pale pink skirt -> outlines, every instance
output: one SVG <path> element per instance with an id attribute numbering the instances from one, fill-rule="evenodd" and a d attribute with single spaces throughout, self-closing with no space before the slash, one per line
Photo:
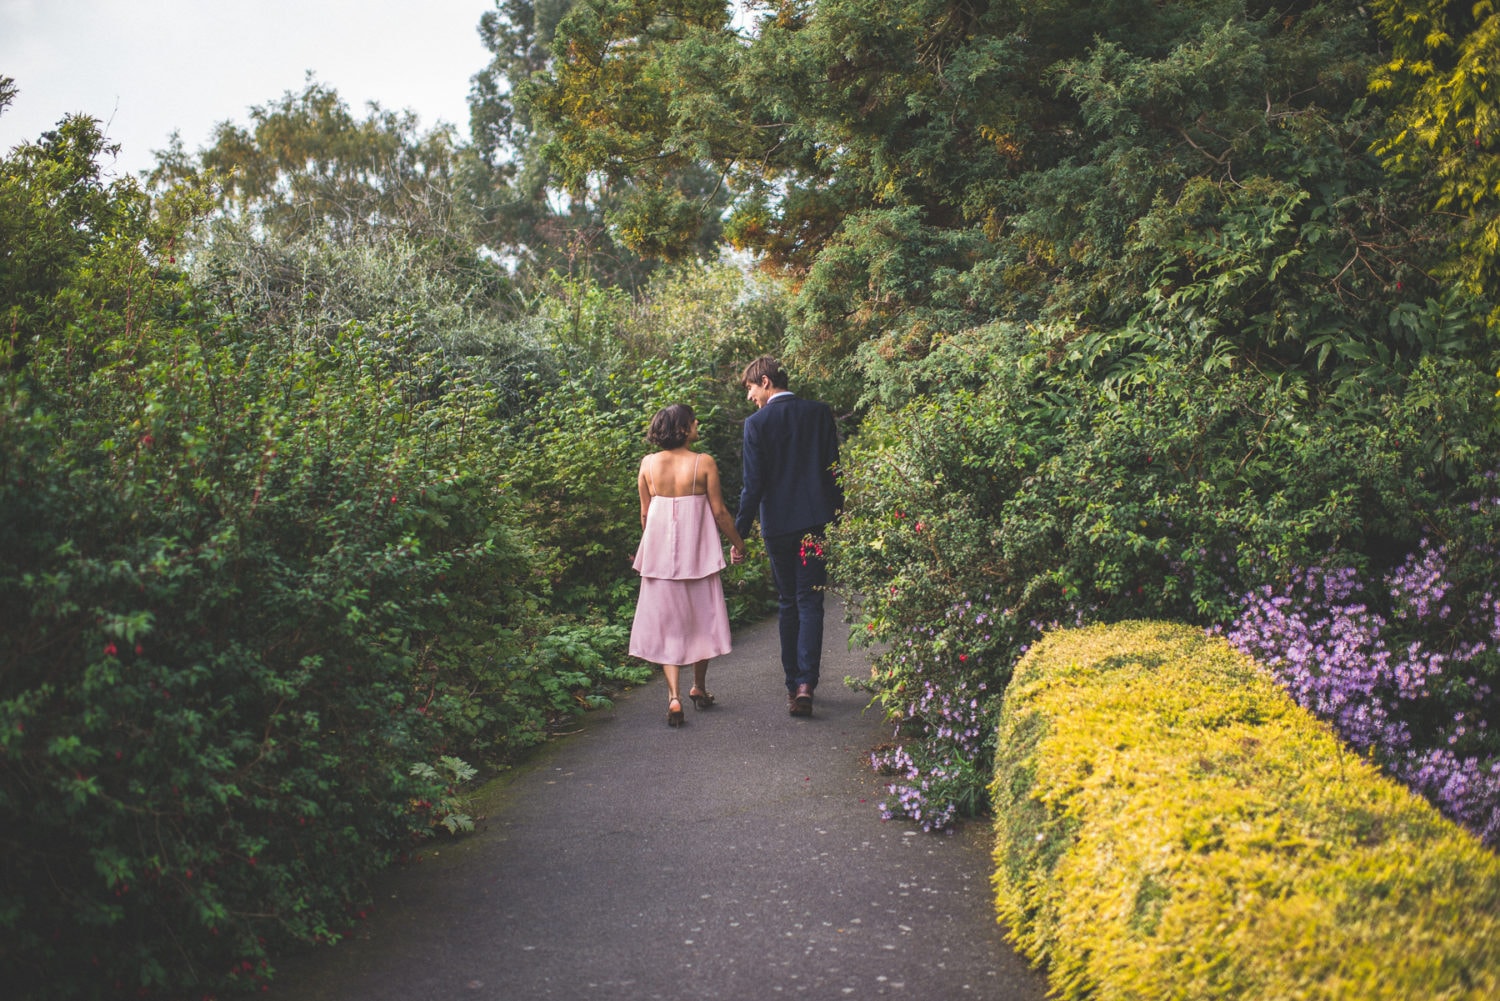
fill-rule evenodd
<path id="1" fill-rule="evenodd" d="M 680 580 L 643 577 L 629 643 L 629 654 L 656 664 L 687 665 L 731 652 L 731 636 L 726 604 L 719 575 L 715 573 L 698 579 Z"/>

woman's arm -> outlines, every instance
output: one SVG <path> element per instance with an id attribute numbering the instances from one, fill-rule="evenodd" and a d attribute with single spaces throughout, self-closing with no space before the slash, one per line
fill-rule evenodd
<path id="1" fill-rule="evenodd" d="M 640 518 L 642 530 L 645 529 L 647 517 L 651 499 L 650 487 L 646 470 L 650 456 L 648 455 L 641 460 L 638 476 L 638 490 L 640 501 Z"/>
<path id="2" fill-rule="evenodd" d="M 746 545 L 736 527 L 734 517 L 727 508 L 723 499 L 720 479 L 716 463 L 711 456 L 704 454 L 704 458 L 708 460 L 706 466 L 706 493 L 715 522 L 721 533 L 730 541 L 732 558 L 736 555 L 743 557 Z"/>

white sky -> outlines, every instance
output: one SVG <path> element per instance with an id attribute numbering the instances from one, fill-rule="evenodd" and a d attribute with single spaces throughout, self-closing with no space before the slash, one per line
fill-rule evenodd
<path id="1" fill-rule="evenodd" d="M 190 153 L 204 146 L 217 122 L 249 123 L 249 107 L 271 103 L 287 91 L 301 92 L 309 69 L 318 81 L 335 89 L 357 117 L 364 117 L 367 101 L 376 100 L 386 109 L 415 111 L 424 131 L 445 120 L 467 139 L 469 79 L 490 61 L 476 33 L 479 20 L 493 0 L 0 0 L 0 74 L 14 78 L 20 94 L 0 116 L 0 149 L 7 150 L 54 127 L 65 115 L 80 111 L 101 120 L 109 137 L 124 146 L 110 173 L 124 176 L 153 166 L 152 150 L 164 149 L 174 128 Z"/>

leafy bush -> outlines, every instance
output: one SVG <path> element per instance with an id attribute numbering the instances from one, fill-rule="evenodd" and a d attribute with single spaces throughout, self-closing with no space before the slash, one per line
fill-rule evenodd
<path id="1" fill-rule="evenodd" d="M 834 577 L 857 598 L 866 637 L 886 642 L 873 683 L 888 711 L 908 737 L 929 731 L 922 712 L 909 713 L 910 694 L 930 681 L 950 692 L 1001 694 L 1013 660 L 1045 625 L 1117 620 L 1145 613 L 1203 624 L 1227 624 L 1238 614 L 1242 595 L 1282 579 L 1286 568 L 1328 560 L 1380 574 L 1395 567 L 1437 525 L 1460 550 L 1491 545 L 1492 530 L 1446 516 L 1497 446 L 1488 375 L 1463 359 L 1423 359 L 1393 386 L 1360 401 L 1318 398 L 1311 387 L 1251 372 L 1159 358 L 1136 391 L 1088 379 L 1056 357 L 1070 342 L 1041 330 L 1025 339 L 1011 328 L 955 340 L 929 362 L 955 366 L 954 388 L 893 409 L 875 407 L 846 453 L 843 474 L 850 509 L 831 537 Z M 967 603 L 986 618 L 980 635 L 963 613 Z M 940 800 L 923 812 L 930 817 L 945 811 Z"/>
<path id="2" fill-rule="evenodd" d="M 512 448 L 502 476 L 503 488 L 521 510 L 534 545 L 543 558 L 546 586 L 558 609 L 598 625 L 631 621 L 638 581 L 631 564 L 640 533 L 636 472 L 641 457 L 654 449 L 644 438 L 650 419 L 664 405 L 680 402 L 693 406 L 700 422 L 700 448 L 717 458 L 727 505 L 738 504 L 742 416 L 749 408 L 737 378 L 743 364 L 763 350 L 755 346 L 775 334 L 775 297 L 750 283 L 739 270 L 722 266 L 702 269 L 682 268 L 660 272 L 636 298 L 583 281 L 553 278 L 551 296 L 540 313 L 541 337 L 564 362 L 555 381 L 537 380 L 533 404 L 511 421 Z M 767 563 L 754 559 L 723 573 L 732 622 L 752 621 L 765 613 L 772 599 Z"/>
<path id="3" fill-rule="evenodd" d="M 1000 915 L 1025 954 L 1045 964 L 1058 998 L 1142 997 L 1184 999 L 1490 997 L 1500 988 L 1500 860 L 1431 807 L 1354 755 L 1322 724 L 1296 706 L 1262 667 L 1192 627 L 1134 622 L 1048 634 L 1018 665 L 1001 718 L 995 775 L 996 893 Z"/>
<path id="4" fill-rule="evenodd" d="M 67 366 L 41 343 L 27 373 L 7 380 L 1 505 L 6 510 L 0 597 L 8 623 L 0 719 L 6 768 L 0 794 L 6 836 L 3 916 L 7 981 L 46 996 L 91 996 L 116 989 L 169 988 L 261 978 L 268 943 L 336 939 L 360 898 L 364 878 L 424 831 L 444 786 L 410 770 L 446 745 L 432 696 L 464 687 L 452 674 L 422 684 L 474 645 L 502 653 L 510 582 L 524 577 L 525 554 L 492 524 L 462 440 L 461 393 L 433 406 L 406 401 L 371 361 L 356 330 L 321 354 L 268 345 L 183 314 L 176 329 L 96 341 L 94 372 L 76 385 L 48 380 Z M 450 578 L 461 604 L 483 599 L 488 615 L 454 614 Z"/>
<path id="5" fill-rule="evenodd" d="M 959 817 L 978 815 L 989 807 L 981 792 L 989 780 L 986 770 L 994 754 L 994 688 L 1002 687 L 993 679 L 1009 674 L 994 663 L 1006 663 L 1005 646 L 994 642 L 991 630 L 1005 628 L 988 605 L 965 601 L 950 608 L 939 628 L 917 628 L 874 670 L 872 681 L 889 717 L 898 721 L 895 741 L 872 752 L 871 762 L 878 773 L 892 777 L 883 811 L 885 818 L 907 817 L 928 831 L 950 827 Z"/>
<path id="6" fill-rule="evenodd" d="M 552 608 L 517 506 L 497 486 L 513 455 L 497 418 L 508 406 L 486 378 L 467 379 L 418 349 L 428 334 L 401 323 L 303 327 L 230 319 L 177 274 L 134 186 L 99 181 L 97 126 L 81 119 L 0 163 L 0 198 L 12 227 L 0 286 L 12 335 L 0 351 L 0 731 L 0 980 L 29 998 L 89 998 L 263 985 L 279 946 L 336 940 L 361 911 L 366 877 L 425 837 L 464 826 L 463 781 L 542 738 L 557 715 L 597 703 L 619 677 L 623 627 L 601 628 Z"/>

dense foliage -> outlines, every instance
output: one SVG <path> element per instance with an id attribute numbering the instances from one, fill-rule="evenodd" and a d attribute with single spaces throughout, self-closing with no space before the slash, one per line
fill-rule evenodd
<path id="1" fill-rule="evenodd" d="M 1500 271 L 1500 158 L 1497 154 L 1497 131 L 1500 127 L 1500 98 L 1492 79 L 1494 67 L 1500 64 L 1500 15 L 1492 2 L 1467 3 L 1448 0 L 1381 0 L 1374 5 L 1384 35 L 1391 43 L 1390 56 L 1371 81 L 1374 89 L 1397 99 L 1390 135 L 1378 146 L 1388 163 L 1403 171 L 1433 171 L 1438 189 L 1432 206 L 1445 216 L 1454 235 L 1451 255 L 1444 263 L 1447 274 L 1492 297 Z"/>
<path id="2" fill-rule="evenodd" d="M 431 217 L 408 213 L 401 198 L 355 227 L 344 214 L 331 229 L 277 215 L 280 184 L 254 197 L 196 167 L 150 200 L 133 181 L 105 182 L 97 165 L 105 145 L 94 122 L 76 117 L 0 163 L 0 216 L 7 228 L 0 282 L 7 325 L 0 416 L 0 740 L 0 978 L 27 997 L 98 997 L 264 983 L 281 947 L 338 940 L 366 906 L 366 877 L 432 835 L 467 826 L 462 784 L 543 739 L 558 717 L 606 703 L 611 688 L 650 676 L 624 656 L 636 520 L 633 470 L 652 408 L 684 398 L 711 416 L 739 394 L 722 370 L 775 316 L 726 272 L 662 273 L 655 298 L 618 296 L 589 283 L 560 284 L 548 307 L 520 317 L 473 256 L 421 237 Z M 732 588 L 739 617 L 764 614 L 765 576 L 746 566 Z M 710 438 L 725 449 L 736 428 L 725 419 Z M 696 319 L 691 343 L 678 325 Z"/>
<path id="3" fill-rule="evenodd" d="M 1421 22 L 1339 0 L 1275 7 L 1235 2 L 1100 5 L 1016 0 L 977 4 L 838 2 L 766 4 L 748 26 L 729 23 L 712 3 L 578 5 L 558 26 L 555 65 L 525 92 L 567 177 L 648 177 L 694 159 L 713 163 L 738 194 L 727 232 L 794 285 L 789 343 L 804 368 L 837 372 L 865 412 L 843 472 L 851 508 L 834 536 L 834 575 L 858 600 L 864 635 L 888 643 L 872 684 L 898 726 L 898 742 L 875 758 L 893 776 L 891 809 L 933 825 L 983 805 L 985 738 L 1014 659 L 1046 625 L 1151 614 L 1229 627 L 1247 596 L 1311 566 L 1346 567 L 1378 583 L 1432 537 L 1456 552 L 1487 552 L 1499 541 L 1488 522 L 1449 517 L 1479 499 L 1496 437 L 1488 285 L 1445 280 L 1483 267 L 1483 239 L 1454 240 L 1454 172 L 1392 153 L 1435 141 L 1430 130 L 1401 133 L 1403 116 L 1446 114 L 1442 100 L 1400 75 L 1422 44 L 1450 53 L 1432 80 L 1470 87 L 1457 133 L 1486 120 L 1483 80 L 1464 71 L 1488 46 L 1489 14 L 1442 13 L 1447 33 L 1423 40 Z M 1434 689 L 1419 715 L 1493 714 L 1494 656 L 1484 652 Z M 1469 730 L 1455 767 L 1488 772 L 1500 746 Z M 1482 560 L 1464 560 L 1455 589 L 1478 600 L 1491 587 Z M 1428 643 L 1450 656 L 1475 638 L 1422 626 Z M 1451 731 L 1425 725 L 1423 755 L 1446 743 Z M 1478 185 L 1492 156 L 1461 168 Z M 1400 35 L 1393 63 L 1380 27 Z"/>
<path id="4" fill-rule="evenodd" d="M 1488 4 L 1188 2 L 781 0 L 738 8 L 701 0 L 501 0 L 479 26 L 494 59 L 473 78 L 471 142 L 376 107 L 361 119 L 315 80 L 219 130 L 206 150 L 169 149 L 146 187 L 101 178 L 98 124 L 78 117 L 0 161 L 0 476 L 0 976 L 64 996 L 261 981 L 278 942 L 336 939 L 360 904 L 363 877 L 431 832 L 464 825 L 461 781 L 545 738 L 549 725 L 648 673 L 624 658 L 638 522 L 633 477 L 650 413 L 670 401 L 694 405 L 731 497 L 738 491 L 739 366 L 768 350 L 790 360 L 798 386 L 850 416 L 842 475 L 850 506 L 830 538 L 834 578 L 853 600 L 859 636 L 883 645 L 868 683 L 895 728 L 872 762 L 892 777 L 888 812 L 936 829 L 985 808 L 997 715 L 1015 661 L 1049 625 L 1154 616 L 1220 629 L 1279 670 L 1289 688 L 1366 751 L 1493 843 L 1500 814 L 1496 474 L 1493 95 L 1483 80 L 1497 21 Z M 763 560 L 726 574 L 736 621 L 767 611 Z M 726 240 L 762 277 L 710 258 Z M 0 76 L 0 112 L 16 91 Z"/>
<path id="5" fill-rule="evenodd" d="M 470 94 L 472 154 L 464 174 L 466 193 L 483 221 L 484 242 L 515 256 L 521 281 L 554 271 L 630 290 L 640 288 L 661 261 L 714 257 L 722 230 L 723 189 L 715 175 L 690 159 L 679 164 L 663 184 L 673 194 L 673 220 L 664 228 L 640 208 L 663 201 L 655 183 L 640 191 L 629 174 L 586 180 L 567 174 L 547 153 L 555 137 L 545 121 L 537 120 L 524 96 L 532 76 L 547 72 L 553 64 L 551 50 L 560 20 L 573 8 L 572 0 L 498 0 L 480 20 L 479 35 L 493 58 L 474 78 Z"/>
<path id="6" fill-rule="evenodd" d="M 387 364 L 390 338 L 353 326 L 317 350 L 251 331 L 197 303 L 148 227 L 144 201 L 131 181 L 105 185 L 97 174 L 98 132 L 79 118 L 3 163 L 4 217 L 28 221 L 7 247 L 7 343 L 4 390 L 1 597 L 4 613 L 0 809 L 4 814 L 0 966 L 13 989 L 72 997 L 260 978 L 268 944 L 337 938 L 361 899 L 363 878 L 436 824 L 461 822 L 445 804 L 459 759 L 486 745 L 520 747 L 540 738 L 549 706 L 532 698 L 491 699 L 516 674 L 533 673 L 513 638 L 524 618 L 527 553 L 507 529 L 485 470 L 498 462 L 494 444 L 476 426 L 484 394 L 461 389 L 429 402 Z"/>

